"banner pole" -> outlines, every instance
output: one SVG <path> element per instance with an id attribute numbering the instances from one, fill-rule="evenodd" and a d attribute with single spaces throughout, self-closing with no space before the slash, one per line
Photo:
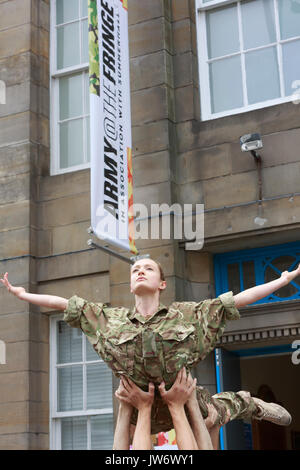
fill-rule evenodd
<path id="1" fill-rule="evenodd" d="M 99 245 L 92 240 L 93 239 L 89 239 L 87 242 L 88 246 L 91 246 L 99 249 L 119 259 L 128 263 L 129 264 L 133 264 L 139 259 L 148 258 L 151 256 L 148 254 L 132 256 L 129 258 L 118 253 L 117 253 L 111 249 L 110 248 Z M 89 233 L 93 233 L 91 229 L 88 229 Z"/>

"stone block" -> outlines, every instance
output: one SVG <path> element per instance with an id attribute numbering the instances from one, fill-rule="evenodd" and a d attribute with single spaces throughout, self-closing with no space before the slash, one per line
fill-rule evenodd
<path id="1" fill-rule="evenodd" d="M 23 83 L 11 86 L 6 87 L 6 104 L 1 104 L 0 109 L 0 117 L 2 117 L 20 113 L 30 110 L 30 102 L 31 98 L 30 89 L 30 82 L 23 82 Z"/>
<path id="2" fill-rule="evenodd" d="M 214 271 L 213 264 L 213 257 L 211 253 L 205 252 L 191 252 L 187 251 L 186 254 L 186 278 L 190 281 L 200 283 L 214 283 L 213 272 Z"/>
<path id="3" fill-rule="evenodd" d="M 10 57 L 2 58 L 0 60 L 0 69 L 1 73 L 0 77 L 5 83 L 7 88 L 30 80 L 30 52 L 25 52 L 25 53 Z"/>
<path id="4" fill-rule="evenodd" d="M 12 0 L 2 4 L 0 4 L 0 16 L 1 20 L 0 31 L 11 28 L 28 23 L 30 23 L 31 17 L 31 0 Z"/>
<path id="5" fill-rule="evenodd" d="M 0 406 L 0 414 L 1 418 L 0 423 L 0 435 L 5 434 L 24 433 L 28 431 L 29 405 L 29 401 L 21 401 L 23 402 L 1 403 Z"/>
<path id="6" fill-rule="evenodd" d="M 30 249 L 29 245 L 30 237 L 29 228 L 23 228 L 21 229 L 3 232 L 0 232 L 0 252 L 5 253 L 6 259 L 14 257 L 28 255 Z"/>
<path id="7" fill-rule="evenodd" d="M 230 147 L 226 144 L 212 147 L 205 149 L 201 149 L 188 152 L 178 155 L 176 161 L 176 181 L 179 183 L 186 183 L 194 181 L 203 180 L 231 174 L 231 168 Z"/>
<path id="8" fill-rule="evenodd" d="M 152 0 L 150 4 L 148 0 L 128 0 L 128 19 L 129 25 L 134 25 L 134 24 L 147 21 L 164 16 L 169 18 L 170 14 L 169 9 L 170 9 L 168 0 Z"/>
<path id="9" fill-rule="evenodd" d="M 56 199 L 51 201 L 41 202 L 39 210 L 39 218 L 42 229 L 53 227 L 68 225 L 74 223 L 86 221 L 88 226 L 90 214 L 90 197 L 89 193 L 83 193 L 78 195 Z"/>
<path id="10" fill-rule="evenodd" d="M 193 80 L 193 55 L 191 51 L 174 56 L 173 60 L 174 68 L 174 88 L 183 87 L 192 84 Z"/>
<path id="11" fill-rule="evenodd" d="M 161 121 L 145 124 L 138 126 L 133 126 L 132 130 L 133 152 L 134 156 L 138 155 L 147 154 L 160 151 L 165 150 L 169 148 L 169 121 L 166 119 Z"/>
<path id="12" fill-rule="evenodd" d="M 299 151 L 300 141 L 300 128 L 296 128 L 298 129 L 293 129 L 276 133 L 270 135 L 262 136 L 263 142 L 263 149 L 261 150 L 261 154 L 263 161 L 263 167 L 268 167 L 291 163 L 300 161 Z"/>
<path id="13" fill-rule="evenodd" d="M 29 325 L 29 312 L 20 312 L 22 313 L 10 314 L 2 314 L 0 317 L 0 328 L 1 334 L 0 339 L 4 341 L 5 343 L 23 341 L 28 341 L 30 336 Z"/>
<path id="14" fill-rule="evenodd" d="M 163 50 L 154 53 L 136 57 L 131 59 L 130 63 L 131 81 L 131 90 L 132 92 L 143 89 L 155 87 L 164 84 L 170 84 L 170 80 L 172 79 L 171 72 L 171 58 L 170 54 Z"/>
<path id="15" fill-rule="evenodd" d="M 170 23 L 163 18 L 158 18 L 149 21 L 129 26 L 129 45 L 130 57 L 134 57 L 141 56 L 162 50 L 166 50 L 172 54 L 172 43 Z"/>
<path id="16" fill-rule="evenodd" d="M 151 204 L 166 204 L 171 205 L 170 183 L 166 182 L 155 184 L 134 188 L 134 204 L 143 204 L 147 210 L 150 216 L 151 210 Z"/>
<path id="17" fill-rule="evenodd" d="M 41 179 L 39 189 L 39 201 L 46 201 L 62 197 L 71 196 L 80 193 L 86 193 L 90 191 L 90 170 L 83 170 L 57 175 L 47 176 Z"/>
<path id="18" fill-rule="evenodd" d="M 189 120 L 194 118 L 194 88 L 192 84 L 188 86 L 179 88 L 175 90 L 175 108 L 176 122 L 180 122 Z"/>
<path id="19" fill-rule="evenodd" d="M 132 93 L 131 98 L 131 103 L 132 109 L 131 113 L 132 117 L 132 125 L 134 126 L 154 121 L 158 121 L 169 117 L 170 105 L 169 100 L 169 89 L 165 86 L 158 86 L 158 87 L 142 90 Z M 172 114 L 170 117 L 172 120 Z"/>
<path id="20" fill-rule="evenodd" d="M 287 194 L 298 193 L 300 192 L 300 162 L 292 163 L 269 168 L 264 168 L 262 172 L 262 185 L 263 197 L 266 198 Z"/>
<path id="21" fill-rule="evenodd" d="M 30 150 L 31 146 L 27 143 L 21 143 L 19 144 L 13 144 L 9 146 L 0 148 L 0 158 L 1 162 L 0 175 L 0 179 L 1 179 L 7 176 L 15 177 L 19 174 L 29 173 L 30 169 Z M 4 182 L 0 185 L 5 184 L 5 180 L 1 180 Z"/>
<path id="22" fill-rule="evenodd" d="M 45 58 L 49 58 L 49 31 L 47 31 L 41 28 L 39 28 L 31 24 L 31 50 L 34 54 L 42 56 Z"/>
<path id="23" fill-rule="evenodd" d="M 29 422 L 28 431 L 32 433 L 47 433 L 49 430 L 49 402 L 43 401 L 45 402 L 39 402 L 29 401 Z"/>
<path id="24" fill-rule="evenodd" d="M 9 230 L 13 230 L 21 228 L 27 227 L 29 223 L 30 211 L 30 205 L 28 201 L 21 201 L 14 204 L 0 205 L 0 232 Z"/>
<path id="25" fill-rule="evenodd" d="M 0 405 L 7 403 L 8 399 L 10 403 L 15 402 L 23 402 L 28 401 L 31 397 L 30 398 L 29 379 L 29 375 L 27 371 L 21 372 L 0 373 L 1 386 L 0 391 Z"/>
<path id="26" fill-rule="evenodd" d="M 31 81 L 46 88 L 46 89 L 49 88 L 49 60 L 46 58 L 42 56 L 38 56 L 32 53 L 30 55 L 30 75 Z"/>
<path id="27" fill-rule="evenodd" d="M 28 450 L 29 446 L 29 434 L 25 433 L 15 434 L 17 433 L 12 433 L 10 434 L 4 435 L 0 434 L 1 438 L 0 439 L 0 450 L 5 450 L 9 451 L 14 450 Z M 1 2 L 3 0 L 0 0 L 0 4 Z"/>
<path id="28" fill-rule="evenodd" d="M 143 250 L 147 252 L 151 248 L 168 245 L 171 241 L 168 239 L 164 239 L 160 237 L 159 239 L 150 239 L 152 238 L 144 239 L 140 239 L 140 238 L 136 240 L 136 246 L 138 250 L 139 251 Z M 149 238 L 151 235 L 151 227 L 149 222 L 148 231 L 147 231 Z M 136 226 L 138 226 L 138 222 L 136 222 Z M 138 230 L 142 230 L 139 227 Z"/>
<path id="29" fill-rule="evenodd" d="M 38 0 L 34 0 L 32 4 L 32 17 L 31 21 L 37 26 L 39 26 L 47 31 L 49 31 L 50 25 L 50 10 L 48 2 Z"/>
<path id="30" fill-rule="evenodd" d="M 258 192 L 257 176 L 256 172 L 247 172 L 242 174 L 226 176 L 203 181 L 203 188 L 205 209 L 208 209 L 243 203 L 257 200 Z"/>
<path id="31" fill-rule="evenodd" d="M 33 235 L 35 235 L 35 250 L 36 256 L 40 257 L 52 255 L 53 254 L 52 241 L 52 230 L 33 230 L 32 228 L 31 233 Z"/>
<path id="32" fill-rule="evenodd" d="M 109 274 L 94 274 L 96 275 L 83 276 L 55 281 L 45 282 L 38 285 L 38 293 L 41 294 L 56 295 L 68 299 L 75 294 L 92 302 L 109 302 L 110 298 L 109 283 Z M 41 308 L 42 313 L 43 312 L 53 311 L 53 309 L 45 308 Z"/>
<path id="33" fill-rule="evenodd" d="M 14 259 L 4 259 L 0 260 L 0 273 L 8 272 L 9 276 L 9 280 L 11 281 L 13 285 L 23 285 L 28 282 L 30 269 L 30 260 L 29 256 L 25 256 L 27 257 L 22 257 Z M 0 289 L 4 288 L 3 291 L 7 291 L 1 283 Z"/>
<path id="34" fill-rule="evenodd" d="M 155 181 L 157 183 L 163 182 L 169 180 L 170 176 L 169 162 L 170 156 L 168 151 L 158 152 L 158 153 L 136 156 L 133 160 L 133 176 L 135 183 L 135 187 L 143 186 L 150 184 Z"/>
<path id="35" fill-rule="evenodd" d="M 127 284 L 123 284 L 111 285 L 110 289 L 111 293 L 111 296 L 110 305 L 114 307 L 121 306 L 123 306 L 127 308 L 133 308 L 135 304 L 135 300 L 134 295 L 130 293 L 130 287 L 129 283 Z"/>
<path id="36" fill-rule="evenodd" d="M 30 312 L 29 317 L 30 321 L 29 326 L 30 330 L 29 332 L 31 341 L 39 341 L 45 343 L 43 344 L 48 344 L 49 342 L 49 330 L 50 328 L 49 323 L 49 319 L 48 315 L 42 314 L 39 311 L 38 313 Z"/>
<path id="37" fill-rule="evenodd" d="M 43 115 L 39 115 L 35 113 L 31 113 L 30 118 L 30 137 L 34 142 L 38 142 L 46 147 L 50 147 L 50 136 L 49 119 Z"/>
<path id="38" fill-rule="evenodd" d="M 50 445 L 49 432 L 47 433 L 28 433 L 28 449 L 31 450 L 48 450 L 50 449 Z"/>
<path id="39" fill-rule="evenodd" d="M 37 261 L 37 281 L 39 282 L 78 276 L 108 271 L 108 255 L 97 249 L 90 249 L 87 251 L 79 253 L 75 253 L 43 259 Z"/>
<path id="40" fill-rule="evenodd" d="M 204 200 L 203 181 L 197 181 L 195 182 L 191 182 L 183 184 L 177 186 L 177 200 L 182 204 L 193 204 L 193 210 L 195 204 L 204 204 Z M 182 212 L 184 209 L 182 207 Z"/>
<path id="41" fill-rule="evenodd" d="M 90 221 L 85 222 L 81 222 L 74 224 L 55 227 L 52 230 L 52 254 L 58 254 L 71 252 L 88 249 L 87 240 L 91 238 L 91 234 L 88 234 L 87 230 L 90 226 Z"/>
<path id="42" fill-rule="evenodd" d="M 298 240 L 298 235 L 291 238 L 284 232 L 280 231 L 277 237 L 275 232 L 272 240 L 270 236 L 268 241 L 266 230 L 290 226 L 289 231 L 295 226 L 296 234 L 297 232 L 297 224 L 300 219 L 300 196 L 292 198 L 284 198 L 271 201 L 264 201 L 261 210 L 259 210 L 258 203 L 245 206 L 241 206 L 221 211 L 213 211 L 205 214 L 205 240 L 214 237 L 234 236 L 236 234 L 237 238 L 234 247 L 221 249 L 224 251 L 230 251 L 234 249 L 238 249 L 249 248 L 249 242 L 253 246 L 264 246 L 267 244 L 278 244 L 286 242 Z M 251 242 L 246 241 L 246 245 L 242 245 L 238 238 L 247 231 L 250 235 L 255 235 Z M 259 245 L 258 234 L 263 234 L 265 242 Z"/>
<path id="43" fill-rule="evenodd" d="M 9 373 L 13 372 L 15 373 L 24 371 L 28 371 L 31 367 L 29 359 L 29 342 L 27 341 L 20 342 L 6 343 L 6 364 L 1 366 L 1 373 Z M 2 416 L 2 413 L 0 413 L 0 416 Z M 1 427 L 0 432 L 1 434 Z"/>
<path id="44" fill-rule="evenodd" d="M 0 57 L 3 58 L 23 53 L 31 49 L 31 31 L 32 25 L 28 23 L 16 27 L 0 31 Z"/>
<path id="45" fill-rule="evenodd" d="M 190 16 L 189 0 L 172 0 L 171 4 L 172 6 L 171 10 L 172 12 L 172 21 L 176 21 L 181 20 L 187 18 L 191 17 Z"/>
<path id="46" fill-rule="evenodd" d="M 176 301 L 190 301 L 199 302 L 208 298 L 211 298 L 211 289 L 209 284 L 203 283 L 198 283 L 192 282 L 182 279 L 176 277 Z"/>
<path id="47" fill-rule="evenodd" d="M 30 135 L 30 112 L 24 112 L 16 115 L 5 117 L 0 118 L 0 140 L 2 147 L 7 146 L 11 144 L 15 144 L 19 142 L 29 141 Z"/>
<path id="48" fill-rule="evenodd" d="M 192 25 L 190 19 L 183 19 L 172 24 L 173 28 L 173 46 L 175 54 L 181 54 L 192 50 L 192 36 L 191 38 L 192 30 L 191 32 Z"/>

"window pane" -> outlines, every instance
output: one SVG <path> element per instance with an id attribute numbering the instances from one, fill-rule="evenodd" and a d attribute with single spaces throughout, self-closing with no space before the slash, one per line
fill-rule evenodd
<path id="1" fill-rule="evenodd" d="M 79 35 L 79 22 L 65 26 L 59 27 L 57 29 L 57 68 L 59 69 L 76 65 L 80 63 L 80 58 Z"/>
<path id="2" fill-rule="evenodd" d="M 298 1 L 292 0 L 278 0 L 279 15 L 280 21 L 281 38 L 286 39 L 291 37 L 300 36 L 300 5 Z"/>
<path id="3" fill-rule="evenodd" d="M 254 1 L 246 1 L 241 4 L 242 18 L 244 41 L 244 48 L 247 49 L 253 48 L 271 43 L 276 41 L 275 21 L 274 14 L 274 5 L 273 0 L 258 0 Z"/>
<path id="4" fill-rule="evenodd" d="M 254 287 L 256 284 L 255 274 L 254 261 L 245 261 L 242 263 L 243 277 L 243 282 L 244 284 L 243 289 L 246 290 L 246 289 Z"/>
<path id="5" fill-rule="evenodd" d="M 296 91 L 292 86 L 293 82 L 300 79 L 300 41 L 294 41 L 283 45 L 283 68 L 284 72 L 285 88 L 286 96 L 292 95 Z M 299 89 L 299 85 L 297 88 Z"/>
<path id="6" fill-rule="evenodd" d="M 240 284 L 239 263 L 232 263 L 227 266 L 228 280 L 228 287 L 229 291 L 232 291 L 234 295 L 238 294 L 241 290 Z"/>
<path id="7" fill-rule="evenodd" d="M 83 144 L 83 122 L 82 118 L 77 120 L 71 121 L 60 124 L 60 168 L 66 168 L 77 165 L 83 163 L 84 159 Z"/>
<path id="8" fill-rule="evenodd" d="M 280 87 L 278 67 L 277 56 L 277 52 L 275 47 L 265 49 L 251 52 L 245 55 L 246 68 L 247 84 L 248 98 L 249 104 L 255 103 L 280 97 Z"/>
<path id="9" fill-rule="evenodd" d="M 57 24 L 65 23 L 73 20 L 78 19 L 79 9 L 79 0 L 56 0 L 56 3 L 57 7 L 56 12 Z"/>
<path id="10" fill-rule="evenodd" d="M 103 415 L 95 416 L 91 417 L 91 450 L 108 450 L 112 449 L 113 443 L 113 437 L 114 433 L 113 426 L 113 415 L 112 414 L 108 415 Z"/>
<path id="11" fill-rule="evenodd" d="M 81 116 L 83 113 L 83 96 L 82 75 L 78 74 L 68 77 L 64 77 L 59 80 L 59 94 L 60 116 L 60 120 L 63 120 L 75 117 Z"/>
<path id="12" fill-rule="evenodd" d="M 87 417 L 74 417 L 72 418 L 65 418 L 61 419 L 61 446 L 62 450 L 87 450 Z"/>
<path id="13" fill-rule="evenodd" d="M 85 339 L 86 343 L 86 360 L 89 361 L 93 361 L 101 359 L 99 357 L 99 356 L 94 349 L 90 343 L 87 338 Z"/>
<path id="14" fill-rule="evenodd" d="M 241 65 L 241 61 L 240 56 L 230 58 L 214 62 L 210 65 L 211 102 L 212 104 L 212 111 L 214 113 L 241 107 L 243 106 L 243 93 L 242 88 Z"/>
<path id="15" fill-rule="evenodd" d="M 279 278 L 282 271 L 290 271 L 296 267 L 295 265 L 296 259 L 295 257 L 286 255 L 288 256 L 281 256 L 276 258 L 271 261 L 271 266 L 267 266 L 265 273 L 265 282 L 269 282 Z M 299 289 L 295 287 L 291 283 L 276 291 L 273 295 L 279 298 L 287 298 L 292 296 L 296 294 Z M 300 277 L 294 279 L 293 283 L 294 282 L 300 286 Z"/>
<path id="16" fill-rule="evenodd" d="M 82 47 L 82 54 L 81 63 L 88 63 L 89 61 L 89 56 L 88 37 L 88 20 L 85 20 L 81 22 L 81 27 Z"/>
<path id="17" fill-rule="evenodd" d="M 89 114 L 90 112 L 90 102 L 89 85 L 89 75 L 87 72 L 84 76 L 84 88 L 85 104 L 84 114 Z"/>
<path id="18" fill-rule="evenodd" d="M 87 365 L 87 409 L 104 408 L 112 408 L 112 375 L 111 371 L 105 363 L 99 363 L 97 364 Z"/>
<path id="19" fill-rule="evenodd" d="M 83 379 L 82 366 L 71 366 L 57 369 L 58 389 L 58 411 L 63 411 L 82 410 L 83 406 Z"/>
<path id="20" fill-rule="evenodd" d="M 59 364 L 64 363 L 77 362 L 82 361 L 82 331 L 76 328 L 70 328 L 65 322 L 61 321 L 58 323 L 57 334 L 57 343 L 58 345 L 57 360 Z"/>
<path id="21" fill-rule="evenodd" d="M 90 118 L 88 118 L 90 117 L 86 118 L 86 122 L 87 136 L 87 161 L 90 162 Z"/>
<path id="22" fill-rule="evenodd" d="M 219 9 L 210 11 L 206 13 L 207 23 L 207 31 L 208 57 L 211 58 L 218 57 L 240 51 L 237 12 L 237 7 L 235 5 Z"/>
<path id="23" fill-rule="evenodd" d="M 88 0 L 81 0 L 81 17 L 87 17 L 88 15 Z"/>

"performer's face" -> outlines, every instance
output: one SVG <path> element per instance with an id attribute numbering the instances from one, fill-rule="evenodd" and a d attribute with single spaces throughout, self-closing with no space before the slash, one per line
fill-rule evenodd
<path id="1" fill-rule="evenodd" d="M 154 293 L 159 290 L 163 290 L 166 286 L 166 282 L 161 280 L 161 277 L 159 268 L 155 261 L 146 258 L 137 261 L 131 268 L 131 292 L 137 295 L 141 295 L 145 294 Z"/>

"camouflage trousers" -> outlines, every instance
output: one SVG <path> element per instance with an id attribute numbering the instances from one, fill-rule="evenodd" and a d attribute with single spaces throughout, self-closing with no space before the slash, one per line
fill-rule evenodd
<path id="1" fill-rule="evenodd" d="M 226 420 L 228 411 L 230 415 L 230 421 L 236 419 L 244 419 L 249 420 L 255 416 L 257 412 L 257 408 L 249 392 L 241 391 L 236 393 L 234 392 L 222 392 L 212 396 L 207 389 L 201 387 L 197 387 L 197 399 L 201 413 L 204 419 L 208 417 L 208 411 L 207 404 L 213 404 L 218 413 L 218 417 L 216 423 L 223 425 Z M 157 389 L 156 388 L 154 402 L 152 407 L 151 418 L 151 434 L 156 434 L 159 432 L 166 432 L 173 428 L 173 422 L 167 406 L 163 401 Z M 131 420 L 131 423 L 135 425 L 137 421 L 137 410 L 134 409 Z"/>

